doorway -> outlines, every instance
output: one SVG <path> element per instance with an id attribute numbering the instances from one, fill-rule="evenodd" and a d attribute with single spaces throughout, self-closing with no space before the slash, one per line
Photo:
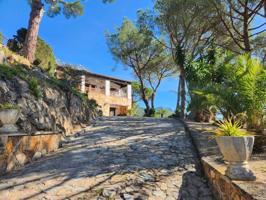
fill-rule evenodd
<path id="1" fill-rule="evenodd" d="M 110 112 L 110 117 L 115 116 L 116 116 L 116 108 L 114 107 L 110 107 L 110 111 L 109 114 Z"/>

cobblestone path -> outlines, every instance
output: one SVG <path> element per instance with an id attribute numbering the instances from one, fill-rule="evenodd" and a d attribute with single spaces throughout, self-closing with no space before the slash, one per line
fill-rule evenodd
<path id="1" fill-rule="evenodd" d="M 205 180 L 197 170 L 198 163 L 199 161 L 195 154 L 194 149 L 188 136 L 184 131 L 184 127 L 177 121 L 170 119 L 116 118 L 98 120 L 95 126 L 85 133 L 79 135 L 68 140 L 59 151 L 28 165 L 24 168 L 14 173 L 0 178 L 0 199 L 5 200 L 28 199 L 49 199 L 53 200 L 62 199 L 123 200 L 140 200 L 144 199 L 157 200 L 172 200 L 176 199 L 189 200 L 209 200 L 213 199 L 210 191 Z"/>

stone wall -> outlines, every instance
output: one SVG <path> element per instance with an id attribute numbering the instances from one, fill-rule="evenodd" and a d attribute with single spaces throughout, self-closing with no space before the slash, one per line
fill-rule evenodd
<path id="1" fill-rule="evenodd" d="M 21 109 L 20 117 L 17 124 L 22 132 L 29 134 L 33 134 L 38 131 L 43 131 L 62 132 L 67 135 L 71 134 L 77 130 L 89 124 L 91 120 L 96 112 L 79 97 L 70 90 L 66 88 L 58 86 L 55 79 L 53 79 L 45 74 L 38 68 L 29 71 L 38 81 L 38 89 L 41 94 L 41 98 L 36 98 L 30 86 L 30 80 L 20 78 L 19 75 L 9 78 L 0 74 L 0 103 L 9 102 L 18 105 Z"/>
<path id="2" fill-rule="evenodd" d="M 47 134 L 43 134 L 30 136 L 26 135 L 22 136 L 1 136 L 1 142 L 5 144 L 0 155 L 0 173 L 9 172 L 13 170 L 21 167 L 28 163 L 38 159 L 45 155 L 58 149 L 61 138 L 61 134 L 57 133 L 51 133 Z"/>
<path id="3" fill-rule="evenodd" d="M 212 159 L 204 157 L 206 158 L 202 158 L 203 169 L 205 174 L 208 179 L 208 181 L 217 199 L 222 200 L 250 200 L 261 199 L 259 198 L 255 198 L 250 194 L 245 191 L 239 187 L 239 185 L 235 183 L 230 179 L 222 173 L 223 172 L 218 169 L 220 168 L 214 165 Z"/>

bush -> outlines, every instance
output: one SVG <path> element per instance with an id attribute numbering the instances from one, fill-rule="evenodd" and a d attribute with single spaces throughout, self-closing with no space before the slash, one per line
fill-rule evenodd
<path id="1" fill-rule="evenodd" d="M 27 80 L 27 77 L 28 73 L 25 69 L 23 65 L 16 65 L 10 66 L 2 64 L 0 66 L 0 78 L 6 78 L 10 80 L 14 78 L 14 76 L 18 76 L 23 79 L 26 80 Z"/>
<path id="2" fill-rule="evenodd" d="M 41 61 L 40 66 L 51 75 L 53 75 L 55 72 L 56 64 L 56 60 L 54 55 L 53 50 L 45 41 L 40 38 L 38 38 L 37 47 L 35 55 L 35 59 L 37 59 Z"/>
<path id="3" fill-rule="evenodd" d="M 99 106 L 96 101 L 97 100 L 91 99 L 89 99 L 87 100 L 88 106 L 91 110 L 96 110 Z"/>
<path id="4" fill-rule="evenodd" d="M 155 113 L 155 117 L 160 118 L 165 118 L 171 116 L 173 113 L 170 109 L 166 108 L 157 108 Z"/>
<path id="5" fill-rule="evenodd" d="M 132 107 L 129 111 L 129 115 L 132 116 L 137 116 L 142 117 L 144 115 L 143 111 L 136 102 L 133 102 Z"/>
<path id="6" fill-rule="evenodd" d="M 5 77 L 10 80 L 11 79 L 15 76 L 18 74 L 12 69 L 12 68 L 7 65 L 1 64 L 0 67 L 0 76 L 1 78 L 5 78 Z"/>
<path id="7" fill-rule="evenodd" d="M 34 67 L 35 66 L 39 66 L 41 64 L 41 60 L 39 59 L 35 59 L 33 62 Z"/>
<path id="8" fill-rule="evenodd" d="M 144 117 L 154 117 L 155 115 L 155 111 L 156 113 L 155 109 L 153 109 L 151 108 L 148 112 L 147 109 L 144 110 L 145 114 L 144 113 Z"/>
<path id="9" fill-rule="evenodd" d="M 38 99 L 40 99 L 42 96 L 42 92 L 39 86 L 38 80 L 36 78 L 32 78 L 29 83 L 29 88 L 34 96 Z"/>

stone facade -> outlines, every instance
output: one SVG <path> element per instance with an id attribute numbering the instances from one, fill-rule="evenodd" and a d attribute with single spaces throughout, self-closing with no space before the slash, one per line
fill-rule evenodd
<path id="1" fill-rule="evenodd" d="M 107 77 L 100 75 L 85 74 L 81 76 L 80 85 L 80 91 L 87 94 L 89 99 L 94 99 L 98 103 L 102 110 L 103 116 L 127 116 L 129 111 L 132 106 L 132 91 L 131 86 L 129 82 L 120 80 L 112 79 L 111 77 Z M 99 80 L 98 85 L 97 82 L 90 81 L 91 77 L 95 79 Z"/>
<path id="2" fill-rule="evenodd" d="M 58 149 L 61 138 L 61 134 L 57 133 L 52 133 L 48 134 L 36 135 L 30 136 L 26 135 L 22 136 L 0 136 L 1 143 L 3 143 L 0 156 L 0 174 L 11 171 L 24 165 L 32 161 L 40 158 L 46 154 L 54 151 Z"/>
<path id="3" fill-rule="evenodd" d="M 103 116 L 109 116 L 110 114 L 110 107 L 115 107 L 117 112 L 116 115 L 126 115 L 128 114 L 128 110 L 131 109 L 131 100 L 125 97 L 107 96 L 104 94 L 96 92 L 92 92 L 92 91 L 88 93 L 88 97 L 92 99 L 95 99 L 97 102 L 101 107 L 103 114 Z"/>

